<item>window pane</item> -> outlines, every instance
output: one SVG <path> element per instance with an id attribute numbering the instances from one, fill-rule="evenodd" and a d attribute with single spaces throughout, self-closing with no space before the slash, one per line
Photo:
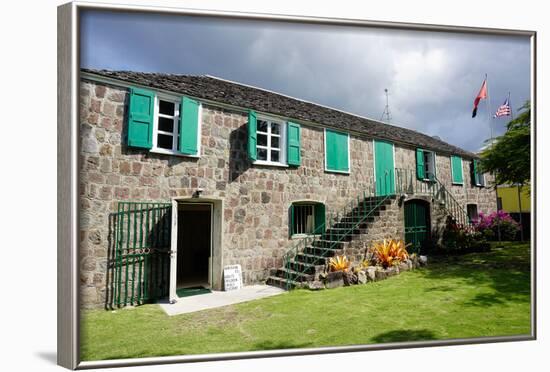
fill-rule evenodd
<path id="1" fill-rule="evenodd" d="M 173 132 L 174 130 L 174 120 L 169 118 L 167 118 L 159 117 L 158 130 L 163 131 L 169 132 Z"/>
<path id="2" fill-rule="evenodd" d="M 271 133 L 276 134 L 280 134 L 280 124 L 278 123 L 271 123 Z"/>
<path id="3" fill-rule="evenodd" d="M 270 160 L 274 162 L 279 162 L 279 151 L 273 150 L 271 152 L 271 158 Z"/>
<path id="4" fill-rule="evenodd" d="M 169 135 L 161 134 L 158 135 L 157 147 L 165 149 L 172 149 L 173 141 L 173 136 Z"/>
<path id="5" fill-rule="evenodd" d="M 266 121 L 262 120 L 258 120 L 257 123 L 257 131 L 263 132 L 267 132 L 268 124 Z"/>
<path id="6" fill-rule="evenodd" d="M 267 135 L 258 133 L 257 136 L 257 145 L 263 146 L 267 146 Z"/>
<path id="7" fill-rule="evenodd" d="M 257 156 L 258 160 L 267 160 L 267 150 L 265 149 L 258 148 L 257 151 Z"/>
<path id="8" fill-rule="evenodd" d="M 280 148 L 279 142 L 280 138 L 278 137 L 271 137 L 271 147 L 274 148 Z"/>
<path id="9" fill-rule="evenodd" d="M 172 115 L 173 117 L 174 113 L 174 109 L 175 105 L 173 102 L 164 101 L 160 100 L 162 101 L 159 101 L 159 111 L 161 114 Z"/>

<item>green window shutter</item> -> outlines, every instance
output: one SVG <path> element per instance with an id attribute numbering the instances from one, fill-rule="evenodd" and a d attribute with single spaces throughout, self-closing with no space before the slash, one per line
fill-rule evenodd
<path id="1" fill-rule="evenodd" d="M 152 148 L 152 144 L 154 117 L 155 93 L 151 91 L 137 88 L 130 88 L 129 110 L 128 117 L 128 133 L 127 142 L 128 146 L 132 147 L 150 149 Z"/>
<path id="2" fill-rule="evenodd" d="M 420 149 L 416 149 L 416 162 L 417 178 L 422 181 L 425 177 L 424 153 L 422 149 Z"/>
<path id="3" fill-rule="evenodd" d="M 289 208 L 289 237 L 291 237 L 294 233 L 294 206 L 292 203 Z"/>
<path id="4" fill-rule="evenodd" d="M 472 186 L 477 186 L 479 183 L 478 166 L 477 161 L 475 158 L 471 163 L 471 180 Z"/>
<path id="5" fill-rule="evenodd" d="M 462 162 L 462 158 L 457 156 L 451 156 L 452 178 L 452 182 L 458 184 L 462 184 L 463 182 Z"/>
<path id="6" fill-rule="evenodd" d="M 326 169 L 330 171 L 349 172 L 349 165 L 348 134 L 326 129 L 325 132 Z"/>
<path id="7" fill-rule="evenodd" d="M 250 160 L 255 161 L 257 158 L 257 133 L 256 135 L 257 127 L 257 117 L 256 112 L 250 110 L 248 117 L 248 140 L 247 144 L 248 152 L 248 156 Z"/>
<path id="8" fill-rule="evenodd" d="M 314 214 L 315 228 L 314 233 L 317 234 L 323 233 L 326 229 L 325 227 L 326 219 L 325 205 L 322 203 L 318 203 L 314 205 Z"/>
<path id="9" fill-rule="evenodd" d="M 187 97 L 182 97 L 181 101 L 180 110 L 179 135 L 179 152 L 190 155 L 197 155 L 198 151 L 199 105 L 200 103 Z"/>
<path id="10" fill-rule="evenodd" d="M 300 150 L 300 138 L 301 134 L 300 131 L 301 129 L 299 124 L 288 122 L 287 125 L 287 161 L 288 165 L 299 166 L 301 161 Z"/>

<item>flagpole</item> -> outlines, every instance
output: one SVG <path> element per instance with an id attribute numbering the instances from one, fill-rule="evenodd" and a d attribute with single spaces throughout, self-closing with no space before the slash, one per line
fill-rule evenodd
<path id="1" fill-rule="evenodd" d="M 520 231 L 520 240 L 524 242 L 524 231 L 522 213 L 522 209 L 521 196 L 522 186 L 519 184 L 517 184 L 518 207 L 519 213 L 518 212 L 519 217 Z M 508 102 L 509 108 L 510 106 L 510 111 L 511 121 L 513 121 L 513 111 L 511 101 L 511 93 L 509 90 Z"/>
<path id="2" fill-rule="evenodd" d="M 508 104 L 510 108 L 511 121 L 512 120 L 514 119 L 513 113 L 513 110 L 511 102 L 511 94 L 509 90 Z"/>
<path id="3" fill-rule="evenodd" d="M 493 132 L 492 118 L 491 111 L 491 106 L 489 90 L 488 85 L 488 75 L 486 72 L 485 77 L 486 86 L 487 96 L 487 102 L 486 100 L 487 105 L 487 109 L 489 121 L 490 132 L 490 136 L 491 144 L 493 141 L 493 137 L 494 139 Z"/>

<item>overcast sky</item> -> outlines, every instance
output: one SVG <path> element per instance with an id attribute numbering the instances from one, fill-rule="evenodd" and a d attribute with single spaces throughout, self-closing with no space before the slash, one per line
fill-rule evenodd
<path id="1" fill-rule="evenodd" d="M 530 43 L 528 37 L 487 36 L 318 25 L 232 20 L 164 15 L 129 14 L 85 11 L 81 21 L 81 65 L 88 68 L 202 75 L 207 74 L 271 90 L 374 119 L 380 119 L 385 107 L 384 88 L 388 89 L 392 124 L 414 129 L 430 135 L 437 135 L 446 141 L 471 151 L 477 151 L 490 135 L 487 102 L 482 101 L 476 119 L 471 118 L 473 101 L 487 72 L 492 115 L 511 91 L 512 110 L 516 111 L 530 95 Z M 496 134 L 503 133 L 508 118 L 492 119 Z"/>

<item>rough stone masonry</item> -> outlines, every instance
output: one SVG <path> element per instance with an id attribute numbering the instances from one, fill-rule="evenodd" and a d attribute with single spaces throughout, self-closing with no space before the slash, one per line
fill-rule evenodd
<path id="1" fill-rule="evenodd" d="M 200 158 L 157 154 L 125 146 L 128 93 L 126 88 L 82 79 L 80 89 L 80 246 L 79 250 L 81 302 L 84 307 L 100 307 L 104 305 L 109 241 L 109 216 L 116 208 L 118 201 L 139 200 L 168 202 L 172 197 L 191 196 L 198 187 L 204 189 L 202 196 L 220 198 L 224 200 L 222 252 L 223 265 L 238 264 L 242 265 L 244 284 L 261 282 L 269 275 L 269 269 L 282 266 L 282 257 L 293 241 L 289 236 L 289 207 L 292 202 L 307 200 L 325 203 L 328 214 L 338 211 L 373 185 L 373 139 L 350 135 L 350 175 L 331 173 L 324 171 L 323 128 L 302 125 L 301 150 L 301 166 L 296 168 L 252 165 L 246 155 L 246 114 L 203 103 Z M 449 155 L 437 154 L 437 175 L 461 203 L 476 203 L 479 211 L 488 212 L 496 209 L 496 197 L 493 189 L 470 186 L 469 169 L 464 161 L 464 186 L 451 185 Z M 396 201 L 375 223 L 370 240 L 390 236 L 403 238 L 403 207 Z M 395 144 L 395 168 L 415 169 L 415 148 Z M 363 241 L 358 250 L 368 245 L 370 241 Z"/>

